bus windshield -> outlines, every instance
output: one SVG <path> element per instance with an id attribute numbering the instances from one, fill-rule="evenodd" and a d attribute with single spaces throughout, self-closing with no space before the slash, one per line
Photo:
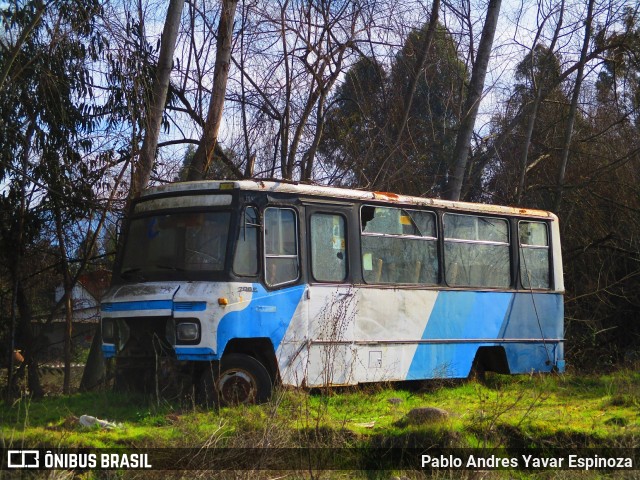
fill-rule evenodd
<path id="1" fill-rule="evenodd" d="M 119 275 L 124 280 L 134 280 L 139 281 L 148 279 L 159 280 L 165 278 L 177 278 L 189 275 L 180 275 L 179 272 L 218 272 L 224 270 L 230 220 L 230 212 L 189 212 L 158 214 L 136 218 L 131 221 Z"/>

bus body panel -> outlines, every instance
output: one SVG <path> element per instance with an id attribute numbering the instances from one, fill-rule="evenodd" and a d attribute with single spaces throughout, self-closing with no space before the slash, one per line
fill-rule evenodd
<path id="1" fill-rule="evenodd" d="M 121 287 L 106 297 L 103 306 L 103 318 L 126 318 L 152 316 L 170 317 L 175 320 L 197 318 L 201 326 L 201 341 L 196 345 L 175 345 L 176 359 L 202 361 L 219 360 L 229 342 L 238 339 L 266 338 L 273 344 L 282 383 L 295 386 L 350 385 L 361 383 L 442 378 L 462 378 L 468 376 L 478 348 L 484 346 L 503 346 L 511 373 L 525 373 L 563 368 L 557 361 L 562 358 L 562 296 L 558 294 L 495 292 L 452 291 L 324 285 L 300 285 L 270 292 L 257 283 L 237 283 L 177 282 L 172 285 L 144 285 Z M 106 344 L 102 350 L 107 357 L 115 355 L 114 347 Z M 229 303 L 224 306 L 218 305 L 217 298 L 226 298 Z"/>
<path id="2" fill-rule="evenodd" d="M 565 368 L 561 361 L 563 352 L 562 327 L 562 296 L 558 294 L 390 289 L 311 285 L 309 289 L 309 341 L 307 347 L 300 341 L 292 341 L 296 327 L 286 334 L 289 355 L 299 355 L 297 359 L 288 358 L 284 350 L 279 351 L 278 361 L 290 367 L 288 372 L 280 371 L 284 384 L 318 386 L 327 385 L 350 385 L 369 382 L 414 380 L 438 378 L 463 378 L 468 376 L 479 347 L 504 347 L 511 373 L 526 373 Z"/>

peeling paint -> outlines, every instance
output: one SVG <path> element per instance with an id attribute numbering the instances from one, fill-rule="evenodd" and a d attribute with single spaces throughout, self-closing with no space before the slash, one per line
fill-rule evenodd
<path id="1" fill-rule="evenodd" d="M 149 197 L 171 193 L 182 193 L 186 191 L 213 190 L 220 190 L 221 184 L 233 184 L 235 189 L 247 191 L 262 191 L 300 195 L 314 196 L 366 201 L 376 200 L 408 205 L 436 207 L 452 211 L 460 211 L 494 214 L 511 215 L 523 215 L 545 219 L 556 219 L 555 215 L 546 211 L 516 207 L 501 206 L 488 204 L 472 203 L 402 195 L 390 192 L 378 192 L 314 185 L 304 185 L 281 181 L 257 181 L 251 180 L 229 181 L 212 181 L 179 182 L 150 188 L 142 192 L 142 197 Z"/>

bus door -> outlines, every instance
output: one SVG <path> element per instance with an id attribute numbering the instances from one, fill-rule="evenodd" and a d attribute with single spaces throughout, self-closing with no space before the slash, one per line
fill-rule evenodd
<path id="1" fill-rule="evenodd" d="M 349 229 L 353 227 L 349 224 L 352 208 L 348 206 L 324 205 L 315 205 L 306 207 L 306 217 L 309 291 L 308 314 L 309 356 L 308 363 L 307 382 L 309 386 L 342 385 L 355 383 L 353 368 L 354 329 L 356 310 L 356 293 L 353 287 L 349 239 Z"/>

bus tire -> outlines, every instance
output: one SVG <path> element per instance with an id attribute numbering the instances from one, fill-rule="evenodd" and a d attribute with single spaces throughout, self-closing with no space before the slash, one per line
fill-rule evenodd
<path id="1" fill-rule="evenodd" d="M 473 362 L 467 379 L 471 381 L 475 381 L 482 384 L 486 384 L 486 370 L 482 361 L 476 356 Z"/>
<path id="2" fill-rule="evenodd" d="M 218 406 L 224 406 L 261 403 L 268 400 L 272 391 L 272 381 L 266 368 L 256 359 L 248 355 L 235 353 L 224 356 L 216 367 L 213 367 L 213 372 L 209 369 L 205 370 L 201 379 L 201 398 L 209 407 L 214 403 Z"/>

